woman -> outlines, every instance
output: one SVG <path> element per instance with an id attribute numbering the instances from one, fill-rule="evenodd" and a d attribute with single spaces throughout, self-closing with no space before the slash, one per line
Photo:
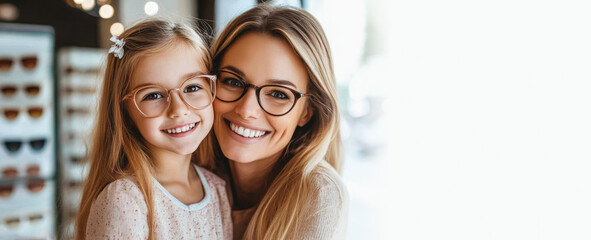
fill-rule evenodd
<path id="1" fill-rule="evenodd" d="M 310 14 L 300 9 L 259 5 L 231 21 L 213 45 L 213 71 L 217 74 L 218 80 L 214 108 L 215 116 L 213 130 L 200 147 L 202 165 L 210 168 L 229 182 L 235 239 L 342 239 L 346 231 L 348 199 L 346 189 L 338 174 L 342 164 L 335 77 L 328 42 L 318 21 Z"/>

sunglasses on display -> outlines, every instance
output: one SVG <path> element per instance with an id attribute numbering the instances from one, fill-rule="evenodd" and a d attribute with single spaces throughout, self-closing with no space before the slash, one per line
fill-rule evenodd
<path id="1" fill-rule="evenodd" d="M 66 87 L 62 89 L 65 94 L 81 93 L 82 94 L 93 94 L 97 91 L 96 90 L 95 88 L 87 87 L 75 87 L 77 88 L 70 87 Z"/>
<path id="2" fill-rule="evenodd" d="M 19 151 L 24 141 L 20 140 L 4 140 L 3 143 L 5 147 L 8 151 L 10 153 L 15 153 Z M 47 140 L 44 138 L 40 138 L 38 139 L 33 139 L 29 141 L 28 142 L 31 148 L 35 151 L 41 151 L 44 147 L 46 143 Z"/>
<path id="3" fill-rule="evenodd" d="M 86 162 L 86 158 L 84 157 L 70 156 L 70 161 L 75 164 L 80 164 Z"/>
<path id="4" fill-rule="evenodd" d="M 38 179 L 31 179 L 27 180 L 26 185 L 26 190 L 27 188 L 30 193 L 37 193 L 43 190 L 45 186 L 45 180 L 40 178 L 36 178 Z M 11 197 L 15 190 L 15 184 L 13 183 L 0 183 L 0 198 L 6 198 Z"/>
<path id="5" fill-rule="evenodd" d="M 17 59 L 6 57 L 0 57 L 0 72 L 5 72 L 9 71 L 13 67 L 15 62 L 20 62 L 21 65 L 24 69 L 29 70 L 33 70 L 37 67 L 38 63 L 38 57 L 34 55 L 26 55 L 19 58 L 21 59 Z"/>
<path id="6" fill-rule="evenodd" d="M 17 118 L 19 114 L 20 110 L 19 108 L 14 108 L 8 107 L 3 109 L 3 114 L 5 118 L 9 120 L 13 120 Z M 40 118 L 43 114 L 43 108 L 41 107 L 26 107 L 26 111 L 30 117 L 36 119 Z"/>
<path id="7" fill-rule="evenodd" d="M 19 89 L 20 88 L 15 85 L 5 85 L 0 87 L 0 90 L 3 96 L 10 97 L 14 97 Z M 41 89 L 39 85 L 24 85 L 21 90 L 29 96 L 35 96 L 39 95 Z"/>
<path id="8" fill-rule="evenodd" d="M 79 108 L 75 108 L 69 107 L 71 108 L 67 108 L 66 113 L 69 115 L 80 115 L 85 116 L 90 114 L 90 111 L 87 109 Z"/>
<path id="9" fill-rule="evenodd" d="M 4 219 L 3 222 L 8 228 L 18 228 L 21 222 L 21 217 L 17 217 L 15 216 L 13 217 L 9 217 Z M 40 222 L 43 218 L 43 214 L 37 213 L 39 214 L 35 214 L 25 215 L 24 221 L 28 221 L 31 223 L 36 223 Z"/>
<path id="10" fill-rule="evenodd" d="M 72 67 L 66 67 L 65 69 L 65 73 L 68 74 L 76 73 L 85 74 L 98 74 L 100 71 L 100 69 L 96 68 L 80 69 Z"/>
<path id="11" fill-rule="evenodd" d="M 15 167 L 9 166 L 11 167 L 5 167 L 2 171 L 2 177 L 6 179 L 12 179 L 17 178 L 19 174 L 19 170 Z M 29 176 L 38 176 L 40 172 L 40 166 L 36 164 L 32 165 L 29 165 L 26 169 L 26 175 Z"/>

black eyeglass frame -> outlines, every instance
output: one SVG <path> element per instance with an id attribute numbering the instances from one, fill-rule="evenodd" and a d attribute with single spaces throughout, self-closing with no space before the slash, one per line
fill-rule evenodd
<path id="1" fill-rule="evenodd" d="M 237 74 L 231 71 L 223 70 L 218 70 L 217 75 L 221 72 L 225 72 L 234 76 L 243 83 L 244 87 L 242 88 L 244 89 L 242 93 L 239 97 L 234 100 L 229 101 L 227 100 L 220 99 L 218 94 L 215 98 L 223 102 L 235 102 L 241 99 L 248 92 L 248 88 L 254 88 L 258 103 L 262 110 L 268 114 L 274 116 L 282 116 L 288 114 L 295 106 L 298 100 L 303 97 L 312 96 L 311 94 L 302 93 L 298 91 L 288 87 L 282 85 L 272 84 L 265 85 L 261 86 L 255 86 L 257 85 L 247 83 L 244 79 Z M 273 114 L 267 111 L 262 105 L 260 98 L 260 90 L 265 87 L 278 87 L 289 90 L 293 93 L 295 97 L 294 101 L 292 105 L 285 113 L 281 114 Z M 219 83 L 217 86 L 221 86 L 223 83 L 223 79 L 220 85 Z M 218 79 L 220 79 L 219 77 L 218 75 Z"/>

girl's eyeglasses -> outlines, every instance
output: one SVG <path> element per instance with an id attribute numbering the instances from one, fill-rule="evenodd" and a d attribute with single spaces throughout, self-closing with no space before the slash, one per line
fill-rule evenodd
<path id="1" fill-rule="evenodd" d="M 128 94 L 123 97 L 122 101 L 131 99 L 136 107 L 144 117 L 151 118 L 159 116 L 169 107 L 171 96 L 173 91 L 178 91 L 183 102 L 188 106 L 197 110 L 204 109 L 212 103 L 215 97 L 216 83 L 216 76 L 212 75 L 197 75 L 186 80 L 177 88 L 167 89 L 158 85 L 152 85 L 142 86 L 133 90 Z"/>
<path id="2" fill-rule="evenodd" d="M 28 179 L 26 182 L 26 188 L 29 192 L 33 193 L 37 193 L 43 190 L 45 186 L 45 180 L 41 178 L 36 178 L 34 179 Z M 9 198 L 14 193 L 15 189 L 15 184 L 14 182 L 12 183 L 0 183 L 0 198 Z"/>
<path id="3" fill-rule="evenodd" d="M 10 153 L 15 153 L 19 151 L 23 142 L 22 140 L 4 140 L 3 143 L 5 147 L 8 151 Z M 28 142 L 31 148 L 35 151 L 41 151 L 44 147 L 46 143 L 46 139 L 44 138 L 40 138 L 38 139 L 33 139 L 29 141 Z"/>
<path id="4" fill-rule="evenodd" d="M 17 118 L 21 109 L 17 108 L 14 108 L 8 107 L 3 109 L 3 114 L 5 118 L 9 120 L 13 120 Z M 43 113 L 43 108 L 41 107 L 37 107 L 34 106 L 30 107 L 26 107 L 26 111 L 31 118 L 37 119 L 41 117 Z"/>
<path id="5" fill-rule="evenodd" d="M 19 170 L 15 167 L 5 167 L 2 171 L 2 177 L 6 179 L 13 179 L 18 177 L 19 175 Z M 40 166 L 36 164 L 32 165 L 27 166 L 26 170 L 26 176 L 30 176 L 35 177 L 33 176 L 38 176 L 40 172 Z"/>
<path id="6" fill-rule="evenodd" d="M 19 89 L 20 88 L 15 85 L 7 85 L 0 87 L 1 92 L 4 96 L 8 97 L 12 97 L 16 95 L 16 94 Z M 39 85 L 24 85 L 21 90 L 29 96 L 37 96 L 40 92 L 41 89 Z"/>
<path id="7" fill-rule="evenodd" d="M 6 72 L 10 70 L 13 66 L 15 62 L 20 62 L 21 66 L 26 70 L 32 70 L 36 68 L 38 64 L 38 57 L 34 55 L 25 55 L 27 56 L 23 56 L 19 59 L 10 58 L 6 57 L 0 57 L 0 72 Z"/>

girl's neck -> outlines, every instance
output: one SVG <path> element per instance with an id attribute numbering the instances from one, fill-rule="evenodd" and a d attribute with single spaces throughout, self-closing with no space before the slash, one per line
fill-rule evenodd
<path id="1" fill-rule="evenodd" d="M 272 181 L 272 177 L 271 174 L 277 160 L 268 161 L 270 160 L 261 160 L 248 163 L 240 163 L 230 160 L 230 168 L 232 180 L 234 197 L 234 208 L 239 210 L 242 209 L 247 209 L 258 205 L 264 196 Z"/>
<path id="2" fill-rule="evenodd" d="M 183 155 L 160 153 L 154 153 L 152 157 L 153 157 L 154 164 L 155 166 L 153 174 L 154 178 L 161 183 L 174 182 L 188 185 L 197 175 L 191 163 L 191 155 Z"/>

